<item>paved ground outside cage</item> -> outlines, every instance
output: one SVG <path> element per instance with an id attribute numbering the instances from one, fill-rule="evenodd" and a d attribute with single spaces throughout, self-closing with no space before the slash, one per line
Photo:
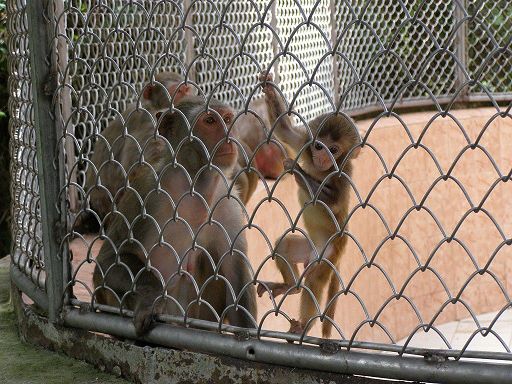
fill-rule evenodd
<path id="1" fill-rule="evenodd" d="M 11 384 L 59 384 L 63 383 L 84 384 L 100 383 L 115 384 L 127 383 L 127 381 L 99 371 L 87 363 L 69 358 L 57 353 L 50 352 L 34 346 L 22 344 L 17 333 L 15 321 L 15 315 L 9 302 L 9 258 L 2 258 L 0 262 L 0 383 Z"/>
<path id="2" fill-rule="evenodd" d="M 446 338 L 454 349 L 462 349 L 465 345 L 470 337 L 474 332 L 475 324 L 475 320 L 471 317 L 459 321 L 455 321 L 440 325 L 438 329 Z M 504 351 L 504 347 L 497 338 L 489 334 L 485 337 L 478 333 L 472 340 L 469 349 L 484 351 Z M 512 349 L 512 310 L 506 310 L 500 317 L 500 323 L 492 328 L 503 340 Z M 424 348 L 442 348 L 445 346 L 442 342 L 441 338 L 432 337 L 432 333 L 417 334 L 408 345 Z M 493 319 L 497 316 L 497 311 L 476 316 L 482 327 L 488 327 Z M 406 338 L 398 342 L 398 344 L 405 344 Z M 490 360 L 482 360 L 487 362 Z"/>

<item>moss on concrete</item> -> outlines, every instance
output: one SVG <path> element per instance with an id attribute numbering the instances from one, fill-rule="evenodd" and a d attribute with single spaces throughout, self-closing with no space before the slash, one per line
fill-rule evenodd
<path id="1" fill-rule="evenodd" d="M 4 260 L 0 260 L 0 383 L 11 384 L 62 384 L 69 383 L 73 384 L 106 383 L 119 384 L 128 382 L 124 380 L 99 371 L 86 363 L 75 360 L 62 355 L 29 345 L 21 343 L 17 333 L 15 316 L 12 307 L 9 302 L 9 294 L 8 265 Z"/>

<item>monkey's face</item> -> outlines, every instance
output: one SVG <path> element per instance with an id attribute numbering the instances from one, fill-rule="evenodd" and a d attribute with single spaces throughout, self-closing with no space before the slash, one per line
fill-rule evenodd
<path id="1" fill-rule="evenodd" d="M 213 164 L 223 167 L 230 167 L 236 163 L 238 152 L 236 144 L 232 140 L 228 140 L 231 136 L 227 132 L 232 122 L 235 113 L 230 108 L 214 109 L 218 113 L 210 112 L 203 112 L 200 116 L 194 128 L 194 134 L 200 138 L 213 156 Z"/>
<path id="2" fill-rule="evenodd" d="M 340 158 L 343 153 L 343 149 L 341 145 L 337 142 L 333 140 L 329 137 L 319 137 L 311 146 L 312 161 L 316 169 L 323 172 L 329 170 L 334 164 Z"/>

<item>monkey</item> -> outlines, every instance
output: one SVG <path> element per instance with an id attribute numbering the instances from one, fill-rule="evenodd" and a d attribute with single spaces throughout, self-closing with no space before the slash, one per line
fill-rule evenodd
<path id="1" fill-rule="evenodd" d="M 256 168 L 261 172 L 264 177 L 271 179 L 276 179 L 282 174 L 284 170 L 283 165 L 283 159 L 284 161 L 283 153 L 279 147 L 275 143 L 269 142 L 271 143 L 266 143 L 261 146 L 255 156 L 255 162 Z"/>
<path id="2" fill-rule="evenodd" d="M 254 193 L 256 189 L 259 179 L 257 173 L 250 171 L 246 171 L 247 167 L 247 163 L 242 153 L 239 153 L 236 166 L 233 173 L 238 175 L 235 181 L 241 200 L 245 206 L 247 204 Z M 252 151 L 248 145 L 243 139 L 239 139 L 240 145 L 249 160 L 252 156 Z"/>
<path id="3" fill-rule="evenodd" d="M 273 142 L 267 142 L 267 137 L 264 126 L 268 127 L 270 125 L 268 115 L 265 110 L 261 105 L 260 100 L 255 100 L 250 103 L 248 109 L 252 110 L 261 118 L 262 122 L 253 114 L 248 112 L 241 115 L 237 122 L 238 135 L 251 151 L 251 154 L 255 152 L 254 161 L 254 167 L 261 173 L 263 177 L 271 179 L 277 179 L 282 173 L 284 169 L 283 166 L 284 154 L 277 144 Z"/>
<path id="4" fill-rule="evenodd" d="M 237 160 L 238 147 L 226 132 L 234 113 L 229 106 L 213 99 L 207 105 L 201 96 L 186 96 L 176 106 L 174 112 L 159 114 L 158 133 L 161 137 L 148 142 L 143 153 L 145 163 L 133 168 L 129 174 L 129 186 L 118 202 L 118 211 L 107 228 L 106 238 L 97 257 L 93 277 L 96 303 L 122 307 L 134 311 L 133 321 L 137 336 L 145 334 L 151 328 L 154 314 L 169 313 L 177 315 L 180 305 L 188 316 L 217 322 L 222 314 L 233 326 L 254 327 L 257 313 L 255 288 L 250 265 L 246 259 L 247 249 L 241 205 L 236 199 L 226 196 L 230 183 L 229 179 Z M 206 288 L 199 298 L 197 292 L 204 284 Z M 198 306 L 190 305 L 195 299 L 204 303 Z"/>
<path id="5" fill-rule="evenodd" d="M 248 171 L 246 159 L 241 153 L 238 159 L 238 165 L 235 169 L 236 179 L 236 184 L 240 192 L 240 196 L 245 206 L 253 194 L 261 177 L 265 178 L 276 179 L 284 171 L 283 164 L 284 156 L 280 147 L 273 142 L 267 142 L 265 127 L 269 126 L 268 117 L 262 107 L 261 100 L 254 100 L 249 104 L 247 112 L 240 112 L 235 121 L 232 129 L 235 131 L 241 145 L 249 161 L 251 170 Z M 256 113 L 260 118 L 255 117 Z"/>
<path id="6" fill-rule="evenodd" d="M 184 83 L 184 77 L 174 72 L 161 72 L 155 76 L 155 82 L 146 85 L 143 91 L 140 106 L 135 103 L 130 104 L 122 114 L 122 120 L 119 116 L 111 122 L 102 132 L 95 144 L 94 149 L 86 175 L 85 191 L 90 191 L 90 207 L 102 221 L 112 209 L 113 202 L 118 201 L 125 184 L 125 177 L 131 166 L 140 159 L 140 149 L 144 144 L 155 132 L 154 120 L 157 112 L 165 110 L 171 105 L 171 97 L 175 104 L 186 96 L 194 93 L 191 87 Z M 98 221 L 94 217 L 92 221 Z"/>
<path id="7" fill-rule="evenodd" d="M 305 268 L 301 284 L 310 289 L 316 300 L 321 303 L 324 288 L 328 284 L 326 317 L 333 319 L 336 301 L 330 302 L 339 289 L 339 281 L 333 268 L 337 268 L 348 239 L 343 233 L 348 215 L 350 186 L 349 180 L 352 174 L 352 160 L 358 156 L 362 144 L 357 128 L 351 119 L 342 113 L 326 113 L 318 116 L 308 123 L 311 134 L 305 128 L 293 127 L 288 115 L 284 102 L 275 90 L 271 74 L 262 73 L 260 77 L 270 118 L 275 124 L 274 132 L 278 139 L 296 153 L 300 153 L 301 164 L 289 158 L 284 161 L 284 167 L 287 172 L 293 173 L 299 188 L 299 201 L 305 208 L 302 215 L 305 227 L 312 244 L 305 237 L 289 233 L 275 243 L 276 264 L 283 277 L 284 283 L 268 282 L 260 282 L 256 291 L 260 297 L 268 290 L 274 297 L 283 294 L 296 294 L 301 290 L 296 289 L 300 275 L 296 264 L 303 263 Z M 317 315 L 316 305 L 307 290 L 303 288 L 300 299 L 299 320 L 292 320 L 290 332 L 303 333 L 311 319 Z M 322 336 L 328 338 L 332 330 L 332 322 L 322 317 Z"/>

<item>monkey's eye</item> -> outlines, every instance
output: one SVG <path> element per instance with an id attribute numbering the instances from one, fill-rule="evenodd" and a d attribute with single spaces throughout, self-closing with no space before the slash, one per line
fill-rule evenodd
<path id="1" fill-rule="evenodd" d="M 227 115 L 229 116 L 225 116 L 224 119 L 223 119 L 226 124 L 230 124 L 232 119 L 231 120 L 231 116 Z"/>
<path id="2" fill-rule="evenodd" d="M 336 147 L 330 147 L 329 150 L 331 153 L 332 154 L 334 155 L 335 154 L 338 152 L 338 148 Z"/>
<path id="3" fill-rule="evenodd" d="M 204 121 L 208 124 L 212 124 L 215 123 L 215 118 L 212 116 L 207 116 Z"/>
<path id="4" fill-rule="evenodd" d="M 323 147 L 320 143 L 316 143 L 314 147 L 315 147 L 316 150 L 322 150 L 323 148 Z"/>

